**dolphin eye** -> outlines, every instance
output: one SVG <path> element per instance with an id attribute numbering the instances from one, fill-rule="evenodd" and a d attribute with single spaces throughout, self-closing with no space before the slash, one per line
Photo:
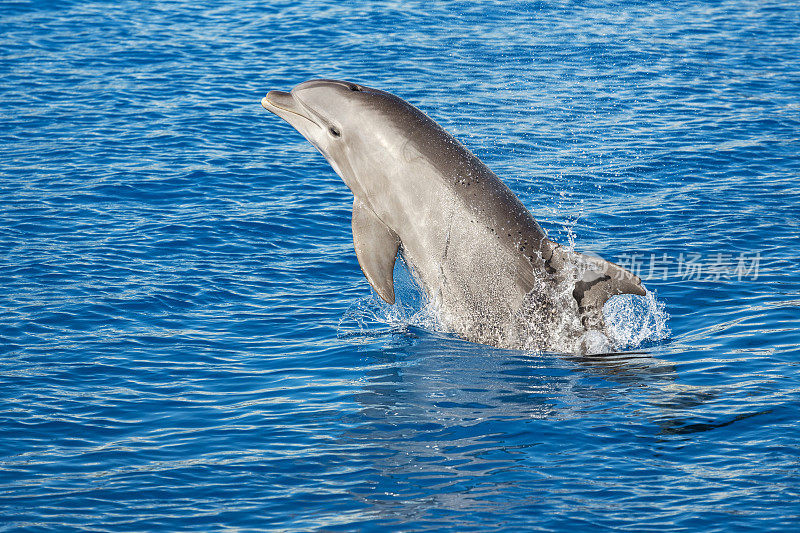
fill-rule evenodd
<path id="1" fill-rule="evenodd" d="M 355 85 L 350 85 L 349 87 L 351 91 L 358 92 L 362 91 L 361 90 L 361 88 L 359 86 Z"/>
<path id="2" fill-rule="evenodd" d="M 340 133 L 339 129 L 334 126 L 331 126 L 329 129 L 329 133 L 334 137 L 340 137 L 341 133 Z"/>

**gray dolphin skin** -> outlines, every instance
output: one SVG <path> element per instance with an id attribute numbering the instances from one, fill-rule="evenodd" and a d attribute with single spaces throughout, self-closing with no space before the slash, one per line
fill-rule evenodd
<path id="1" fill-rule="evenodd" d="M 424 113 L 393 94 L 354 83 L 321 79 L 304 82 L 288 92 L 270 91 L 261 102 L 263 107 L 286 121 L 320 151 L 354 195 L 352 229 L 356 255 L 364 275 L 378 295 L 389 304 L 395 303 L 393 270 L 398 250 L 435 310 L 441 326 L 467 340 L 499 347 L 581 353 L 609 347 L 593 340 L 599 335 L 606 340 L 602 307 L 611 296 L 623 294 L 646 295 L 639 278 L 623 268 L 598 257 L 577 253 L 552 241 L 510 189 L 473 154 Z"/>

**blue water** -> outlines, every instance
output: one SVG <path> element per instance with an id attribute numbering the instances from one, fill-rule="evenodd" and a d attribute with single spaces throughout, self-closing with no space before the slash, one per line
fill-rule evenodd
<path id="1" fill-rule="evenodd" d="M 800 521 L 800 270 L 797 253 L 800 228 L 800 8 L 793 2 L 492 2 L 106 2 L 65 1 L 0 3 L 0 531 L 487 530 L 788 531 Z M 411 308 L 398 311 L 376 301 L 355 260 L 350 231 L 351 194 L 320 155 L 295 130 L 258 106 L 264 93 L 318 77 L 346 79 L 393 92 L 421 108 L 469 147 L 513 189 L 555 240 L 640 269 L 664 320 L 625 301 L 608 310 L 629 353 L 598 357 L 500 350 L 457 340 Z M 400 274 L 398 292 L 414 304 L 414 283 Z"/>

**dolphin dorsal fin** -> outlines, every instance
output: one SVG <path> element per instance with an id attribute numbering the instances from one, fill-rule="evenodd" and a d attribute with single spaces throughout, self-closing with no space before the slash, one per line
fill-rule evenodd
<path id="1" fill-rule="evenodd" d="M 384 301 L 390 304 L 394 304 L 395 298 L 393 284 L 393 270 L 400 242 L 398 235 L 382 222 L 372 210 L 356 198 L 353 205 L 352 222 L 353 240 L 358 261 L 362 271 L 372 287 Z"/>

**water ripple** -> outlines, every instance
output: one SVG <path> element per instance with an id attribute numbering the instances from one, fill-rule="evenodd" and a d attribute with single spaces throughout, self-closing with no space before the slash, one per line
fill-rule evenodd
<path id="1" fill-rule="evenodd" d="M 797 33 L 800 9 L 782 2 L 571 3 L 559 2 L 369 2 L 354 6 L 329 2 L 118 3 L 51 1 L 0 4 L 0 389 L 0 528 L 11 531 L 58 530 L 485 530 L 788 531 L 800 520 L 796 415 L 800 406 L 797 243 L 800 160 Z M 632 352 L 581 357 L 490 349 L 440 333 L 407 276 L 397 284 L 402 307 L 388 308 L 372 296 L 351 250 L 350 193 L 306 140 L 257 105 L 264 92 L 324 75 L 388 89 L 417 105 L 459 138 L 510 185 L 554 239 L 620 262 L 639 257 L 646 286 L 658 293 L 664 316 L 615 303 L 620 337 Z M 732 268 L 756 254 L 759 269 L 740 278 Z M 648 277 L 652 258 L 668 258 L 668 268 Z M 678 270 L 695 255 L 706 271 Z M 670 335 L 640 335 L 664 327 Z"/>

